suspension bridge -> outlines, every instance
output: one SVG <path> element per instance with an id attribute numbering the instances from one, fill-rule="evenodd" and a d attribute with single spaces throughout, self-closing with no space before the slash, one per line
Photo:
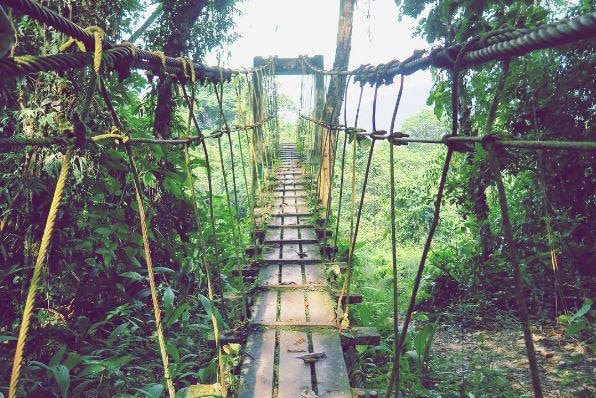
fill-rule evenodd
<path id="1" fill-rule="evenodd" d="M 410 302 L 400 329 L 395 323 L 394 363 L 399 363 L 432 239 L 440 218 L 442 199 L 453 153 L 486 150 L 498 193 L 508 258 L 511 263 L 535 397 L 543 397 L 523 286 L 523 274 L 513 237 L 499 160 L 502 149 L 596 151 L 595 141 L 530 141 L 492 135 L 477 137 L 459 135 L 457 90 L 462 70 L 491 62 L 508 63 L 510 59 L 533 51 L 596 38 L 596 13 L 530 29 L 503 29 L 459 45 L 414 53 L 409 59 L 349 70 L 344 66 L 325 71 L 322 56 L 285 59 L 256 57 L 252 67 L 237 69 L 202 66 L 187 58 L 171 58 L 162 53 L 142 50 L 129 43 L 110 43 L 101 30 L 83 28 L 33 0 L 0 0 L 1 5 L 7 6 L 60 31 L 80 43 L 83 50 L 43 56 L 31 55 L 0 59 L 0 74 L 15 77 L 42 72 L 94 68 L 83 112 L 74 119 L 72 128 L 59 135 L 40 137 L 0 136 L 0 152 L 19 151 L 26 147 L 48 147 L 63 150 L 60 171 L 29 286 L 16 346 L 8 397 L 18 396 L 26 343 L 40 281 L 66 188 L 73 155 L 78 151 L 95 151 L 101 146 L 116 147 L 126 155 L 134 189 L 156 328 L 155 334 L 163 364 L 163 379 L 170 397 L 176 396 L 176 381 L 170 373 L 170 361 L 151 252 L 150 226 L 145 215 L 146 195 L 135 159 L 135 149 L 147 145 L 178 146 L 184 151 L 188 189 L 192 197 L 196 230 L 201 231 L 206 220 L 215 235 L 210 163 L 206 141 L 217 141 L 229 208 L 238 206 L 237 183 L 241 179 L 232 159 L 241 157 L 253 231 L 251 246 L 245 249 L 245 261 L 238 261 L 234 273 L 239 280 L 244 311 L 243 333 L 220 329 L 216 309 L 225 314 L 226 297 L 218 265 L 203 257 L 202 264 L 207 280 L 215 353 L 219 360 L 219 394 L 235 393 L 237 397 L 329 397 L 376 396 L 376 392 L 354 390 L 356 376 L 350 376 L 343 356 L 354 345 L 379 343 L 379 336 L 373 328 L 349 328 L 349 305 L 359 300 L 350 290 L 352 268 L 370 167 L 376 145 L 390 145 L 392 245 L 395 251 L 395 188 L 393 164 L 394 147 L 415 143 L 443 145 L 446 149 L 432 220 L 419 265 Z M 105 76 L 113 72 L 126 79 L 132 69 L 150 70 L 156 76 L 175 80 L 188 111 L 187 135 L 167 139 L 140 137 L 124 125 L 114 106 Z M 452 133 L 439 140 L 412 138 L 394 130 L 395 116 L 401 99 L 404 77 L 431 66 L 452 71 Z M 337 241 L 340 213 L 336 226 L 330 222 L 333 199 L 342 204 L 346 152 L 349 134 L 371 141 L 346 263 L 337 262 Z M 310 113 L 300 115 L 299 143 L 280 142 L 275 119 L 274 76 L 287 74 L 312 75 L 314 99 Z M 341 106 L 348 94 L 350 80 L 363 88 L 368 84 L 374 88 L 372 132 L 348 125 L 345 108 L 343 125 L 338 122 Z M 248 88 L 247 103 L 252 117 L 241 125 L 229 126 L 222 113 L 223 85 L 233 81 L 240 78 Z M 213 85 L 224 123 L 221 129 L 204 134 L 196 116 L 196 90 L 205 85 Z M 398 77 L 399 91 L 389 132 L 376 129 L 375 113 L 379 86 L 393 84 Z M 203 218 L 197 205 L 191 147 L 203 152 L 209 183 L 209 214 Z M 244 345 L 237 391 L 227 391 L 221 347 L 232 342 Z M 98 92 L 111 118 L 113 127 L 97 135 L 86 125 L 90 98 Z M 336 289 L 327 279 L 329 265 L 344 273 L 344 284 Z M 199 250 L 218 252 L 218 236 L 199 241 Z M 386 394 L 390 397 L 399 390 L 398 370 L 395 366 Z M 232 170 L 225 166 L 222 145 L 227 140 L 232 161 Z M 339 178 L 340 197 L 332 198 L 332 185 Z M 335 85 L 335 93 L 325 95 L 324 89 Z M 234 139 L 242 153 L 232 152 Z M 236 250 L 241 239 L 235 235 Z"/>

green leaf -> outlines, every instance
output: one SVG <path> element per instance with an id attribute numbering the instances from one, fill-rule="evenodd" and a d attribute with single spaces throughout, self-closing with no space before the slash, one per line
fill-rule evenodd
<path id="1" fill-rule="evenodd" d="M 138 273 L 133 271 L 129 271 L 127 272 L 121 273 L 120 276 L 136 281 L 143 281 L 144 279 L 144 277 Z"/>
<path id="2" fill-rule="evenodd" d="M 582 306 L 572 317 L 572 321 L 576 319 L 580 318 L 584 315 L 591 309 L 592 301 L 591 299 L 587 298 L 586 298 Z"/>
<path id="3" fill-rule="evenodd" d="M 61 362 L 64 355 L 66 351 L 66 345 L 62 345 L 56 352 L 49 361 L 48 366 L 52 367 L 57 365 Z"/>
<path id="4" fill-rule="evenodd" d="M 74 352 L 69 352 L 69 353 L 67 357 L 63 362 L 63 366 L 64 365 L 70 370 L 71 370 L 81 361 L 81 357 L 78 353 Z"/>
<path id="5" fill-rule="evenodd" d="M 66 366 L 62 365 L 57 365 L 53 367 L 52 366 L 51 370 L 55 380 L 62 393 L 62 397 L 67 397 L 70 383 L 70 375 L 69 370 Z"/>
<path id="6" fill-rule="evenodd" d="M 372 140 L 365 138 L 366 139 L 357 140 L 358 144 L 358 146 L 362 149 L 370 149 L 370 148 L 372 144 Z"/>
<path id="7" fill-rule="evenodd" d="M 215 316 L 218 327 L 222 330 L 227 327 L 223 321 L 223 320 L 220 313 L 216 308 L 212 306 L 210 300 L 206 297 L 200 294 L 199 295 L 199 299 L 208 316 L 211 318 L 213 313 L 214 317 Z"/>
<path id="8" fill-rule="evenodd" d="M 91 364 L 78 374 L 77 376 L 82 377 L 99 373 L 105 370 L 107 368 L 103 365 L 98 363 L 93 363 L 95 364 Z"/>
<path id="9" fill-rule="evenodd" d="M 0 342 L 7 341 L 16 341 L 17 339 L 17 337 L 13 336 L 4 335 L 0 336 Z"/>
<path id="10" fill-rule="evenodd" d="M 108 346 L 112 346 L 116 339 L 125 331 L 129 324 L 129 322 L 125 322 L 114 329 L 110 334 L 110 335 L 106 341 L 106 345 Z"/>
<path id="11" fill-rule="evenodd" d="M 119 181 L 113 177 L 109 175 L 106 175 L 104 180 L 105 186 L 109 194 L 114 195 L 116 196 L 121 195 L 122 192 Z"/>
<path id="12" fill-rule="evenodd" d="M 173 290 L 169 287 L 167 287 L 164 292 L 163 297 L 163 301 L 166 308 L 173 308 L 173 304 L 175 296 Z"/>
<path id="13" fill-rule="evenodd" d="M 584 319 L 583 318 L 573 322 L 565 329 L 565 333 L 569 336 L 576 334 L 585 330 L 589 327 L 589 323 Z"/>
<path id="14" fill-rule="evenodd" d="M 153 270 L 154 274 L 163 274 L 167 273 L 171 274 L 175 274 L 175 271 L 169 268 L 165 267 L 154 267 Z"/>
<path id="15" fill-rule="evenodd" d="M 123 356 L 112 358 L 104 362 L 107 364 L 107 368 L 108 370 L 113 371 L 128 363 L 134 359 L 134 357 L 130 355 L 127 355 Z"/>
<path id="16" fill-rule="evenodd" d="M 110 227 L 100 227 L 95 230 L 98 234 L 99 234 L 103 236 L 110 236 L 113 231 L 114 230 Z"/>
<path id="17" fill-rule="evenodd" d="M 181 185 L 178 179 L 171 178 L 167 177 L 169 178 L 165 178 L 163 182 L 164 188 L 178 198 L 182 198 L 182 190 Z"/>
<path id="18" fill-rule="evenodd" d="M 150 188 L 156 188 L 157 184 L 157 181 L 155 175 L 150 172 L 146 172 L 143 176 L 142 178 L 144 185 Z"/>
<path id="19" fill-rule="evenodd" d="M 164 322 L 168 328 L 178 320 L 182 314 L 186 312 L 190 306 L 186 303 L 184 303 L 180 305 L 173 311 L 167 316 Z"/>
<path id="20" fill-rule="evenodd" d="M 179 351 L 174 343 L 170 342 L 169 341 L 166 345 L 166 350 L 168 354 L 172 357 L 175 362 L 180 362 L 180 355 Z"/>
<path id="21" fill-rule="evenodd" d="M 141 389 L 135 388 L 133 388 L 133 390 L 141 393 L 146 397 L 151 398 L 160 398 L 162 394 L 164 389 L 163 385 L 159 384 L 153 384 L 146 386 Z"/>

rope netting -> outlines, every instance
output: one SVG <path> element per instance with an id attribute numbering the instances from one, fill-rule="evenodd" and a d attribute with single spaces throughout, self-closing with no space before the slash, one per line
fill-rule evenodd
<path id="1" fill-rule="evenodd" d="M 416 302 L 427 258 L 440 218 L 445 186 L 454 152 L 486 151 L 497 190 L 507 257 L 513 268 L 515 287 L 535 397 L 543 397 L 524 291 L 523 273 L 513 234 L 499 159 L 502 149 L 596 151 L 596 141 L 536 140 L 519 140 L 490 133 L 481 137 L 460 136 L 458 121 L 458 93 L 461 71 L 487 62 L 502 61 L 540 49 L 571 43 L 596 36 L 596 12 L 571 19 L 530 29 L 500 30 L 462 44 L 427 52 L 418 51 L 402 62 L 395 60 L 376 66 L 363 65 L 353 70 L 323 70 L 310 64 L 307 57 L 299 57 L 307 83 L 303 76 L 297 143 L 304 156 L 304 164 L 315 181 L 320 199 L 325 198 L 325 207 L 320 225 L 324 230 L 324 247 L 328 247 L 326 228 L 331 227 L 332 208 L 337 207 L 334 241 L 327 254 L 335 263 L 341 217 L 350 217 L 349 242 L 346 273 L 337 304 L 338 328 L 349 326 L 349 300 L 355 252 L 371 165 L 377 143 L 385 142 L 389 145 L 390 201 L 394 312 L 394 363 L 387 396 L 399 392 L 399 361 Z M 115 44 L 107 40 L 101 30 L 93 28 L 84 29 L 49 9 L 31 0 L 0 0 L 0 4 L 8 6 L 64 33 L 84 51 L 44 56 L 30 55 L 0 59 L 0 73 L 13 77 L 45 71 L 61 71 L 91 66 L 96 76 L 87 99 L 98 89 L 114 125 L 104 133 L 93 134 L 82 116 L 73 121 L 73 127 L 59 136 L 37 137 L 0 137 L 0 152 L 19 151 L 26 147 L 65 147 L 60 171 L 29 286 L 18 337 L 10 383 L 9 398 L 16 397 L 35 300 L 51 240 L 55 231 L 56 215 L 62 201 L 73 153 L 79 150 L 96 150 L 99 145 L 115 145 L 126 153 L 134 189 L 155 321 L 156 335 L 163 365 L 163 375 L 170 398 L 175 396 L 154 273 L 143 189 L 133 150 L 135 146 L 155 144 L 182 147 L 196 231 L 201 231 L 204 226 L 197 201 L 191 147 L 200 147 L 205 162 L 208 187 L 208 220 L 213 235 L 210 240 L 199 239 L 202 267 L 207 279 L 208 298 L 211 306 L 225 313 L 224 296 L 221 269 L 206 257 L 207 247 L 211 243 L 217 259 L 219 254 L 214 205 L 212 166 L 206 140 L 215 140 L 225 191 L 225 206 L 235 222 L 232 239 L 241 289 L 243 321 L 248 320 L 247 297 L 242 278 L 240 215 L 238 211 L 241 180 L 233 159 L 240 157 L 241 173 L 253 231 L 261 226 L 255 217 L 260 198 L 271 188 L 266 174 L 279 145 L 274 60 L 260 67 L 233 69 L 203 66 L 185 58 L 171 58 L 160 53 L 142 50 L 129 43 Z M 400 330 L 397 309 L 397 256 L 394 148 L 410 143 L 442 144 L 446 150 L 429 230 L 418 266 L 411 297 Z M 123 125 L 112 102 L 110 92 L 103 78 L 110 72 L 117 72 L 123 79 L 135 68 L 149 70 L 158 76 L 174 78 L 188 113 L 185 136 L 168 139 L 137 137 Z M 403 94 L 404 76 L 431 66 L 451 70 L 452 132 L 439 140 L 413 138 L 394 130 L 397 112 Z M 348 97 L 350 81 L 360 84 L 359 100 L 352 127 L 348 126 L 347 106 L 344 98 L 344 122 L 339 125 L 334 117 L 322 121 L 327 78 L 334 75 L 349 76 L 342 89 Z M 196 91 L 211 83 L 220 114 L 219 129 L 203 134 L 197 115 Z M 389 132 L 376 129 L 378 87 L 392 84 L 399 75 L 399 86 Z M 223 109 L 225 83 L 234 84 L 238 113 L 242 115 L 244 124 L 230 126 Z M 365 84 L 374 87 L 371 133 L 357 126 Z M 357 141 L 370 140 L 359 199 L 356 180 L 356 159 Z M 220 383 L 226 389 L 218 323 L 213 310 L 209 316 L 214 333 Z M 346 195 L 350 197 L 350 215 L 341 215 L 341 207 Z M 351 174 L 351 194 L 343 192 L 346 172 Z M 334 206 L 332 190 L 339 173 L 339 195 Z M 352 142 L 352 164 L 345 161 Z M 239 154 L 233 150 L 236 139 Z M 226 158 L 231 160 L 231 167 L 227 167 Z M 229 153 L 225 155 L 224 145 L 228 146 Z"/>

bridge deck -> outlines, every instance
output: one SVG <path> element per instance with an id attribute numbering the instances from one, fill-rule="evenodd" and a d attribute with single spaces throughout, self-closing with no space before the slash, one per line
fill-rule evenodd
<path id="1" fill-rule="evenodd" d="M 266 233 L 262 264 L 258 279 L 260 291 L 255 297 L 251 319 L 251 332 L 248 337 L 242 367 L 238 397 L 279 398 L 295 398 L 307 395 L 309 388 L 321 398 L 348 398 L 352 396 L 335 317 L 334 303 L 328 291 L 318 243 L 306 200 L 306 175 L 299 165 L 299 158 L 293 144 L 285 144 L 280 148 L 281 166 L 277 173 L 278 186 L 274 192 L 273 210 Z M 325 358 L 307 364 L 299 357 L 310 353 L 325 353 Z"/>

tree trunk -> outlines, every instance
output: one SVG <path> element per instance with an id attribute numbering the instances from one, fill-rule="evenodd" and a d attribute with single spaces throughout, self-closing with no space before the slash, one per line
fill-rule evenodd
<path id="1" fill-rule="evenodd" d="M 337 43 L 334 64 L 334 69 L 347 69 L 351 50 L 351 42 L 354 7 L 356 0 L 341 0 L 340 5 L 340 14 L 338 24 Z M 327 205 L 328 193 L 331 185 L 333 160 L 334 136 L 331 131 L 326 131 L 321 135 L 322 143 L 322 165 L 320 173 L 319 196 L 324 207 Z M 344 95 L 344 89 L 346 82 L 346 76 L 334 75 L 330 78 L 322 120 L 335 125 L 338 124 L 338 119 Z"/>
<path id="2" fill-rule="evenodd" d="M 181 2 L 174 0 L 166 0 L 163 4 L 163 18 L 169 28 L 169 34 L 165 40 L 163 50 L 166 56 L 178 57 L 186 53 L 189 49 L 190 33 L 194 24 L 208 3 L 208 0 L 193 0 L 186 2 Z M 159 138 L 166 138 L 170 136 L 170 128 L 174 113 L 173 92 L 173 82 L 167 77 L 161 77 L 157 87 L 157 102 L 154 121 L 154 135 Z"/>
<path id="3" fill-rule="evenodd" d="M 493 237 L 489 222 L 487 222 L 489 214 L 489 208 L 486 195 L 487 183 L 487 179 L 484 175 L 484 167 L 481 165 L 472 166 L 475 159 L 474 152 L 470 152 L 467 157 L 466 160 L 471 169 L 468 174 L 467 185 L 468 198 L 471 202 L 471 209 L 476 219 L 478 225 L 479 241 L 482 253 L 481 256 L 483 261 L 487 261 L 492 253 L 492 245 Z M 471 108 L 466 96 L 462 80 L 460 80 L 458 89 L 460 106 L 460 124 L 463 135 L 470 136 L 477 136 L 478 132 L 473 129 L 471 125 Z"/>

